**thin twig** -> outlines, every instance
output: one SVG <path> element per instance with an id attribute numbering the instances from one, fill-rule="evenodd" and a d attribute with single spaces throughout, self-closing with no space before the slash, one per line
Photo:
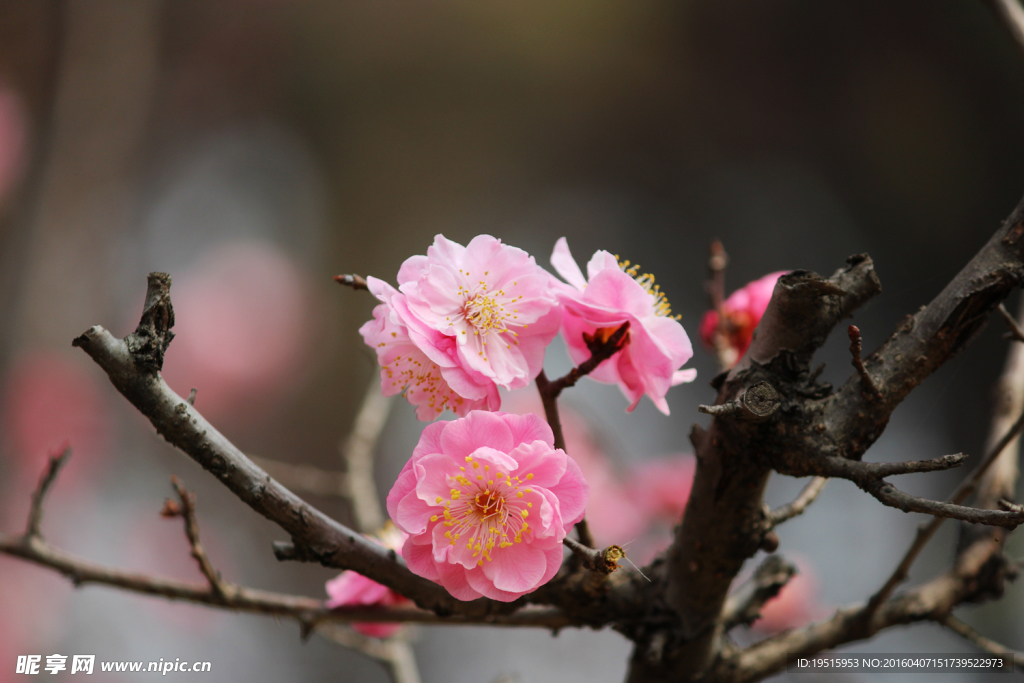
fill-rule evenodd
<path id="1" fill-rule="evenodd" d="M 774 554 L 768 556 L 756 570 L 753 576 L 745 582 L 728 598 L 723 608 L 721 619 L 726 632 L 737 625 L 750 625 L 760 617 L 760 610 L 768 601 L 774 598 L 798 571 L 794 564 L 780 555 Z"/>
<path id="2" fill-rule="evenodd" d="M 630 325 L 628 321 L 623 323 L 605 339 L 584 337 L 592 356 L 558 380 L 550 381 L 542 369 L 538 376 L 536 382 L 545 412 L 546 419 L 553 432 L 555 448 L 566 450 L 566 446 L 556 399 L 563 390 L 574 385 L 581 378 L 591 372 L 621 349 Z M 575 527 L 581 543 L 591 549 L 595 544 L 585 517 Z"/>
<path id="3" fill-rule="evenodd" d="M 220 574 L 214 567 L 201 543 L 195 505 L 195 495 L 186 489 L 178 477 L 172 476 L 170 481 L 180 500 L 180 506 L 178 514 L 183 520 L 184 528 L 190 547 L 192 557 L 196 560 L 201 572 L 208 581 L 213 593 L 223 599 L 228 600 L 234 587 L 223 580 Z"/>
<path id="4" fill-rule="evenodd" d="M 340 284 L 350 287 L 355 290 L 361 290 L 368 291 L 368 285 L 366 280 L 361 276 L 354 274 L 343 274 L 335 276 L 333 279 Z"/>
<path id="5" fill-rule="evenodd" d="M 625 557 L 625 551 L 619 546 L 613 545 L 601 550 L 588 547 L 567 536 L 563 540 L 563 544 L 571 550 L 581 561 L 583 566 L 595 572 L 603 574 L 611 574 L 619 569 L 618 560 Z"/>
<path id="6" fill-rule="evenodd" d="M 1018 670 L 1024 667 L 1024 653 L 1013 650 L 995 641 L 983 636 L 972 627 L 950 613 L 940 623 L 986 652 L 1004 657 L 1004 663 Z"/>
<path id="7" fill-rule="evenodd" d="M 71 454 L 71 446 L 67 444 L 60 455 L 49 457 L 47 467 L 44 471 L 35 490 L 32 495 L 32 500 L 25 534 L 26 538 L 42 538 L 40 528 L 43 515 L 43 507 L 46 495 L 54 482 L 59 472 Z"/>
<path id="8" fill-rule="evenodd" d="M 870 598 L 869 605 L 872 609 L 876 609 L 888 599 L 894 589 L 908 577 L 910 568 L 920 553 L 942 524 L 946 518 L 936 516 L 926 525 L 919 526 L 914 541 L 893 573 L 881 588 Z M 955 491 L 948 502 L 952 504 L 957 504 L 963 501 L 974 491 L 986 472 L 1010 443 L 1016 439 L 1024 428 L 1024 412 L 1023 410 L 1017 420 L 995 444 L 985 458 L 972 473 Z"/>
<path id="9" fill-rule="evenodd" d="M 1004 304 L 999 304 L 997 310 L 1000 315 L 1009 328 L 1011 338 L 1024 343 L 1024 330 L 1014 317 L 1007 311 Z"/>
<path id="10" fill-rule="evenodd" d="M 768 521 L 771 527 L 777 526 L 803 513 L 808 506 L 817 498 L 829 480 L 825 477 L 817 476 L 810 481 L 793 501 L 771 511 L 768 515 Z"/>
<path id="11" fill-rule="evenodd" d="M 848 330 L 848 335 L 851 343 L 849 348 L 852 356 L 852 364 L 858 373 L 864 386 L 865 394 L 872 400 L 877 400 L 881 398 L 881 392 L 875 381 L 866 369 L 861 356 L 862 350 L 862 340 L 861 333 L 858 327 L 854 325 L 849 325 Z"/>
<path id="12" fill-rule="evenodd" d="M 235 586 L 229 601 L 214 595 L 207 583 L 196 583 L 125 571 L 96 564 L 61 550 L 38 538 L 0 533 L 0 553 L 20 558 L 55 570 L 69 578 L 77 586 L 88 584 L 105 585 L 137 593 L 190 602 L 229 610 L 292 618 L 301 623 L 335 622 L 340 623 L 363 622 L 412 623 L 450 625 L 483 624 L 499 626 L 524 626 L 548 628 L 578 627 L 586 625 L 557 608 L 525 608 L 513 613 L 472 616 L 454 614 L 445 617 L 409 606 L 351 606 L 327 609 L 321 600 L 308 597 L 283 594 L 245 587 Z"/>
<path id="13" fill-rule="evenodd" d="M 718 318 L 717 328 L 713 336 L 713 343 L 718 364 L 721 371 L 726 371 L 732 368 L 738 359 L 738 352 L 729 341 L 729 337 L 731 322 L 725 314 L 724 306 L 725 296 L 725 270 L 728 264 L 728 256 L 720 240 L 715 239 L 710 243 L 708 263 L 709 277 L 705 284 L 709 299 L 711 309 L 717 312 Z"/>
<path id="14" fill-rule="evenodd" d="M 376 533 L 384 524 L 381 499 L 373 477 L 373 460 L 375 448 L 390 411 L 391 401 L 381 393 L 379 379 L 374 375 L 368 387 L 349 435 L 340 445 L 339 449 L 347 471 L 346 492 L 352 504 L 353 521 L 356 528 L 365 533 Z"/>

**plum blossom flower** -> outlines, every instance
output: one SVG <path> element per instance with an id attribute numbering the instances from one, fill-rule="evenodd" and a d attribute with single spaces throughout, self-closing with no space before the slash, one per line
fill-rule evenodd
<path id="1" fill-rule="evenodd" d="M 497 410 L 501 404 L 497 386 L 478 372 L 466 370 L 459 366 L 452 354 L 432 354 L 443 366 L 428 357 L 413 340 L 413 334 L 418 339 L 433 339 L 430 348 L 437 349 L 446 346 L 449 351 L 454 351 L 456 342 L 426 328 L 413 316 L 401 314 L 407 311 L 403 295 L 386 283 L 370 276 L 367 281 L 370 290 L 382 303 L 373 310 L 373 320 L 367 322 L 359 330 L 367 344 L 376 350 L 381 370 L 381 385 L 384 396 L 390 396 L 404 392 L 406 399 L 417 408 L 417 417 L 423 421 L 432 421 L 447 408 L 462 416 L 475 409 Z M 407 318 L 411 325 L 404 324 Z"/>
<path id="2" fill-rule="evenodd" d="M 718 311 L 710 310 L 703 315 L 699 330 L 700 338 L 709 349 L 719 348 L 715 338 L 720 335 L 730 368 L 742 357 L 750 345 L 754 331 L 763 316 L 771 298 L 776 282 L 786 271 L 779 271 L 767 275 L 746 285 L 732 293 L 721 305 L 726 324 L 720 330 L 720 317 Z"/>
<path id="3" fill-rule="evenodd" d="M 325 587 L 329 597 L 325 604 L 330 609 L 351 605 L 375 605 L 386 606 L 411 602 L 407 598 L 378 583 L 351 570 L 346 570 L 335 578 L 327 582 Z M 395 633 L 400 628 L 400 624 L 363 622 L 352 624 L 353 628 L 359 632 L 372 637 L 385 638 Z M 386 547 L 400 553 L 407 536 L 389 523 L 375 540 Z"/>
<path id="4" fill-rule="evenodd" d="M 545 349 L 557 332 L 561 315 L 549 277 L 525 251 L 506 245 L 488 235 L 477 236 L 465 247 L 437 235 L 426 256 L 418 255 L 405 260 L 398 274 L 398 291 L 376 278 L 368 278 L 369 288 L 384 303 L 374 311 L 374 320 L 360 328 L 366 342 L 377 349 L 384 393 L 404 392 L 422 420 L 433 419 L 447 408 L 463 416 L 473 409 L 495 410 L 501 406 L 496 387 L 515 389 L 527 385 L 541 371 Z"/>
<path id="5" fill-rule="evenodd" d="M 387 510 L 399 529 L 409 534 L 402 551 L 410 571 L 442 585 L 458 600 L 471 600 L 484 596 L 508 603 L 553 579 L 562 562 L 562 541 L 572 526 L 582 518 L 590 490 L 577 464 L 560 449 L 555 449 L 551 429 L 539 416 L 473 411 L 466 418 L 428 425 L 387 498 Z"/>
<path id="6" fill-rule="evenodd" d="M 572 360 L 578 364 L 591 357 L 586 338 L 606 339 L 625 321 L 630 324 L 622 349 L 590 373 L 590 377 L 601 382 L 617 384 L 631 403 L 626 411 L 633 411 L 646 393 L 662 413 L 669 415 L 669 408 L 665 398 L 669 387 L 696 379 L 696 370 L 679 368 L 693 356 L 691 343 L 681 324 L 672 316 L 669 304 L 650 274 L 638 275 L 638 267 L 627 262 L 620 264 L 616 256 L 602 250 L 596 251 L 588 264 L 588 275 L 585 279 L 563 236 L 557 241 L 551 259 L 552 265 L 568 284 L 557 283 L 558 298 L 565 310 L 562 321 L 562 331 Z"/>

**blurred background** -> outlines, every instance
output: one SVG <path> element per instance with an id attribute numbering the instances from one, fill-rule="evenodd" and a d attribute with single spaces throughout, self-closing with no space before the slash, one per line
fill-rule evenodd
<path id="1" fill-rule="evenodd" d="M 727 292 L 771 271 L 801 268 L 830 274 L 852 253 L 871 253 L 885 292 L 856 316 L 868 352 L 889 336 L 902 317 L 930 300 L 988 238 L 1024 192 L 1024 58 L 984 1 L 819 3 L 806 0 L 690 2 L 355 2 L 259 0 L 7 0 L 0 4 L 0 467 L 0 529 L 19 531 L 46 455 L 70 439 L 75 454 L 52 492 L 43 531 L 53 543 L 99 563 L 200 581 L 178 521 L 158 516 L 172 473 L 197 492 L 204 544 L 227 579 L 254 587 L 321 597 L 332 572 L 318 566 L 277 563 L 269 546 L 286 535 L 253 513 L 186 457 L 166 445 L 70 340 L 95 323 L 123 336 L 138 322 L 149 270 L 171 272 L 178 334 L 167 355 L 164 377 L 179 394 L 198 388 L 196 407 L 247 453 L 340 471 L 338 451 L 377 365 L 356 331 L 375 305 L 371 296 L 339 287 L 330 276 L 352 272 L 393 281 L 403 259 L 424 252 L 437 232 L 462 243 L 483 232 L 527 250 L 546 268 L 556 238 L 566 236 L 579 262 L 605 248 L 654 272 L 695 343 L 698 380 L 669 392 L 670 418 L 645 401 L 631 416 L 617 388 L 588 382 L 565 395 L 582 451 L 591 448 L 596 480 L 625 480 L 656 463 L 686 469 L 690 424 L 707 422 L 695 405 L 713 401 L 714 358 L 697 342 L 709 241 L 720 237 L 730 255 Z M 165 602 L 98 587 L 75 589 L 56 573 L 0 556 L 0 682 L 12 681 L 16 654 L 95 653 L 98 660 L 208 659 L 216 680 L 387 681 L 384 669 L 364 656 L 315 637 L 303 645 L 295 624 Z M 806 599 L 791 609 L 798 619 L 826 616 L 837 605 L 862 599 L 886 579 L 920 519 L 883 507 L 848 483 L 832 481 L 809 513 L 781 527 L 781 552 L 801 561 Z M 630 644 L 613 632 L 439 628 L 410 630 L 423 681 L 621 681 Z M 868 460 L 917 459 L 984 448 L 991 398 L 1007 344 L 994 324 L 961 356 L 927 381 L 898 411 Z M 410 406 L 398 400 L 378 448 L 376 483 L 385 495 L 423 429 Z M 1001 602 L 958 612 L 987 635 L 1024 649 L 1024 590 L 1015 586 Z M 972 647 L 934 626 L 897 630 L 851 649 L 867 652 L 970 652 Z M 916 581 L 939 572 L 952 554 L 957 529 L 949 523 L 916 567 Z M 609 542 L 630 542 L 629 506 L 590 511 Z M 826 380 L 839 384 L 852 372 L 843 334 L 820 353 Z M 962 472 L 912 477 L 900 483 L 914 494 L 945 497 Z M 776 476 L 768 502 L 787 503 L 805 482 Z M 351 516 L 344 499 L 311 496 L 311 502 L 343 522 Z M 669 522 L 639 543 L 635 559 L 650 559 Z M 569 368 L 560 342 L 547 355 L 549 375 Z M 533 395 L 528 388 L 505 398 L 510 409 L 531 410 Z M 1024 539 L 1016 537 L 1010 554 L 1024 555 Z"/>

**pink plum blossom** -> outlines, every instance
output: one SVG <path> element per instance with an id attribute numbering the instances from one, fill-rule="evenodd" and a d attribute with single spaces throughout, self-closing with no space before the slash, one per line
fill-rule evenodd
<path id="1" fill-rule="evenodd" d="M 594 337 L 605 339 L 624 323 L 631 323 L 622 349 L 590 373 L 590 377 L 601 382 L 617 384 L 631 403 L 626 411 L 633 411 L 646 393 L 663 414 L 670 414 L 665 397 L 670 387 L 695 380 L 696 370 L 679 368 L 693 356 L 691 343 L 681 324 L 672 316 L 668 302 L 650 274 L 637 275 L 637 267 L 619 263 L 615 256 L 603 250 L 596 251 L 588 265 L 588 273 L 586 279 L 573 258 L 564 237 L 557 241 L 551 259 L 552 265 L 568 284 L 557 283 L 558 298 L 565 310 L 562 321 L 562 331 L 572 359 L 578 365 L 591 356 L 585 339 Z"/>
<path id="2" fill-rule="evenodd" d="M 431 421 L 447 408 L 462 416 L 475 409 L 497 410 L 501 404 L 497 386 L 479 372 L 465 369 L 458 364 L 455 352 L 456 341 L 424 326 L 416 317 L 408 313 L 404 296 L 385 282 L 369 277 L 368 284 L 370 290 L 382 303 L 373 310 L 373 320 L 367 322 L 359 330 L 367 344 L 376 350 L 381 371 L 380 375 L 383 394 L 388 397 L 403 392 L 409 403 L 417 407 L 417 417 L 423 421 Z M 447 348 L 448 354 L 432 354 L 443 366 L 428 357 L 413 340 L 414 335 L 418 340 L 429 340 L 428 347 L 432 349 Z"/>
<path id="3" fill-rule="evenodd" d="M 771 298 L 776 282 L 786 271 L 779 271 L 767 275 L 744 286 L 731 294 L 722 305 L 722 311 L 726 324 L 720 330 L 720 317 L 718 311 L 710 310 L 704 314 L 699 329 L 701 341 L 710 349 L 719 348 L 715 338 L 720 335 L 731 366 L 742 357 L 750 345 L 754 331 L 763 316 Z"/>
<path id="4" fill-rule="evenodd" d="M 451 358 L 466 372 L 479 373 L 497 385 L 509 389 L 522 388 L 537 376 L 542 368 L 545 349 L 557 332 L 561 314 L 547 273 L 525 252 L 488 235 L 477 236 L 465 247 L 437 235 L 426 256 L 413 256 L 404 262 L 398 274 L 399 289 L 405 297 L 404 312 L 420 324 L 414 326 L 407 317 L 411 337 L 426 355 L 443 367 Z M 418 326 L 435 334 L 420 336 Z"/>
<path id="5" fill-rule="evenodd" d="M 325 604 L 330 609 L 344 606 L 367 605 L 375 605 L 386 606 L 411 602 L 407 598 L 376 582 L 349 569 L 326 583 L 326 591 L 330 597 Z M 363 622 L 353 624 L 354 629 L 368 636 L 386 638 L 393 634 L 400 628 L 400 624 Z M 389 523 L 376 541 L 400 554 L 407 535 Z"/>
<path id="6" fill-rule="evenodd" d="M 551 428 L 539 416 L 473 411 L 465 418 L 428 425 L 387 498 L 387 510 L 398 528 L 409 534 L 402 553 L 411 571 L 443 586 L 458 600 L 471 600 L 484 596 L 508 603 L 552 580 L 562 563 L 562 540 L 574 524 L 582 519 L 590 490 L 577 464 L 560 449 L 555 449 Z"/>

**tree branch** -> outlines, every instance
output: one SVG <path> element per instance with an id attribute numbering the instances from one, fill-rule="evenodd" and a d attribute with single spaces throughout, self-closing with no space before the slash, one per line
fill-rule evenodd
<path id="1" fill-rule="evenodd" d="M 818 476 L 811 479 L 794 501 L 773 510 L 768 514 L 768 522 L 773 528 L 803 513 L 808 506 L 815 501 L 829 480 L 825 477 Z"/>
<path id="2" fill-rule="evenodd" d="M 1013 650 L 995 641 L 983 636 L 969 625 L 952 615 L 948 615 L 941 623 L 952 631 L 961 636 L 985 652 L 1004 657 L 1005 665 L 1012 669 L 1019 670 L 1024 669 L 1024 653 Z"/>
<path id="3" fill-rule="evenodd" d="M 385 520 L 382 512 L 383 508 L 373 475 L 373 461 L 375 448 L 390 411 L 391 401 L 381 393 L 379 380 L 375 374 L 368 387 L 349 435 L 339 446 L 342 459 L 346 464 L 346 493 L 352 504 L 353 519 L 357 528 L 366 533 L 375 533 L 383 527 Z"/>
<path id="4" fill-rule="evenodd" d="M 795 565 L 780 555 L 772 554 L 767 557 L 755 571 L 754 575 L 740 586 L 726 601 L 721 618 L 726 631 L 740 625 L 750 625 L 760 618 L 760 610 L 769 601 L 776 596 L 798 571 Z"/>
<path id="5" fill-rule="evenodd" d="M 31 506 L 25 533 L 27 539 L 42 538 L 40 526 L 43 516 L 43 507 L 46 496 L 61 469 L 71 454 L 71 445 L 66 445 L 59 456 L 50 455 L 47 466 L 36 488 L 33 493 Z"/>
<path id="6" fill-rule="evenodd" d="M 355 290 L 359 290 L 368 291 L 368 287 L 366 279 L 361 276 L 354 274 L 343 274 L 335 276 L 333 279 L 340 284 L 347 286 Z"/>
<path id="7" fill-rule="evenodd" d="M 274 480 L 250 460 L 195 409 L 168 387 L 158 372 L 163 354 L 173 335 L 169 328 L 174 319 L 169 296 L 170 277 L 165 274 L 150 274 L 144 315 L 136 332 L 121 341 L 99 326 L 94 326 L 73 341 L 73 345 L 82 349 L 105 371 L 117 390 L 145 416 L 165 439 L 209 471 L 251 508 L 288 532 L 296 544 L 304 548 L 308 557 L 330 567 L 355 570 L 414 600 L 421 607 L 446 614 L 456 613 L 481 615 L 508 610 L 508 606 L 483 599 L 471 602 L 459 602 L 438 585 L 409 572 L 401 558 L 324 515 Z"/>

